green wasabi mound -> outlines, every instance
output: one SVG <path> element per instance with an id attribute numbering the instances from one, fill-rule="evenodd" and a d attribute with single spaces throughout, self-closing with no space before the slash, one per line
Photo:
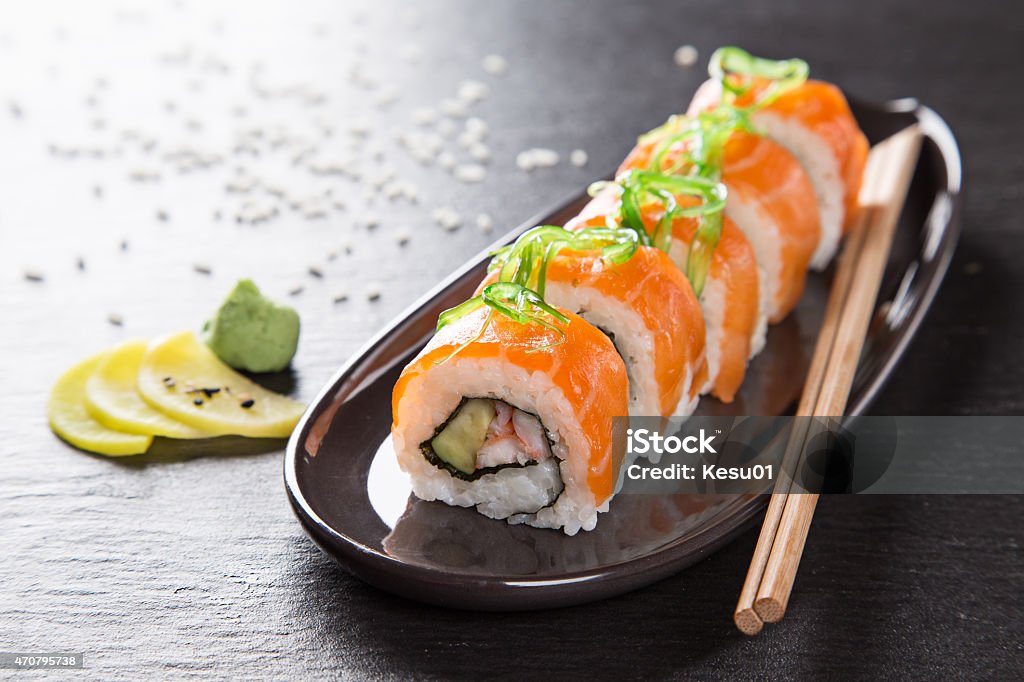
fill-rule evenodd
<path id="1" fill-rule="evenodd" d="M 298 313 L 290 307 L 276 303 L 263 296 L 255 284 L 250 279 L 241 279 L 236 285 L 213 318 L 204 325 L 205 342 L 221 360 L 233 368 L 253 372 L 273 372 L 285 369 L 290 363 L 296 351 L 300 326 Z"/>

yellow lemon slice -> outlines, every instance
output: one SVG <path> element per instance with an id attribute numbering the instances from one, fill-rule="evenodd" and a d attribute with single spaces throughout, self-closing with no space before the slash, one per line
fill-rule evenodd
<path id="1" fill-rule="evenodd" d="M 61 376 L 52 389 L 47 408 L 48 420 L 53 431 L 64 440 L 81 449 L 108 456 L 120 456 L 140 454 L 146 451 L 152 442 L 152 436 L 124 433 L 108 428 L 90 416 L 85 405 L 85 391 L 87 381 L 103 359 L 105 354 L 98 354 L 74 366 Z"/>
<path id="2" fill-rule="evenodd" d="M 186 425 L 161 412 L 142 399 L 136 387 L 136 382 L 142 359 L 148 345 L 147 340 L 129 340 L 108 352 L 88 380 L 85 389 L 85 405 L 90 415 L 105 426 L 122 432 L 182 439 L 204 438 L 208 435 L 202 431 Z"/>
<path id="3" fill-rule="evenodd" d="M 287 438 L 305 409 L 303 404 L 265 389 L 230 368 L 191 332 L 182 332 L 151 343 L 143 356 L 137 379 L 137 387 L 144 400 L 157 409 L 188 425 L 214 435 L 240 435 L 252 437 Z"/>

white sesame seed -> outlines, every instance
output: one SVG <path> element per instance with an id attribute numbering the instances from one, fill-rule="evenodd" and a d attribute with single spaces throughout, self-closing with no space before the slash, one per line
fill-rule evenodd
<path id="1" fill-rule="evenodd" d="M 482 138 L 488 133 L 488 125 L 484 120 L 478 117 L 470 117 L 466 119 L 464 126 L 466 131 L 474 133 L 478 135 Z"/>
<path id="2" fill-rule="evenodd" d="M 479 230 L 484 233 L 487 233 L 491 231 L 493 226 L 493 222 L 490 216 L 485 213 L 477 214 L 476 220 L 476 224 Z"/>
<path id="3" fill-rule="evenodd" d="M 544 148 L 535 148 L 532 150 L 534 165 L 537 167 L 551 167 L 557 165 L 560 159 L 559 154 L 553 150 Z"/>
<path id="4" fill-rule="evenodd" d="M 507 60 L 501 56 L 496 54 L 491 54 L 484 57 L 482 61 L 482 67 L 487 74 L 496 75 L 502 75 L 507 72 L 508 65 Z"/>
<path id="5" fill-rule="evenodd" d="M 456 160 L 453 154 L 447 151 L 443 151 L 438 155 L 437 160 L 439 166 L 445 170 L 453 170 L 456 165 Z"/>
<path id="6" fill-rule="evenodd" d="M 437 111 L 430 107 L 419 107 L 412 112 L 412 121 L 418 125 L 428 125 L 437 121 L 438 115 Z"/>
<path id="7" fill-rule="evenodd" d="M 576 167 L 582 167 L 586 165 L 588 160 L 588 155 L 586 151 L 581 149 L 575 149 L 570 154 L 570 163 Z"/>
<path id="8" fill-rule="evenodd" d="M 395 102 L 398 98 L 399 94 L 397 88 L 389 85 L 384 87 L 374 95 L 374 101 L 378 108 L 386 108 Z"/>
<path id="9" fill-rule="evenodd" d="M 490 92 L 490 87 L 486 84 L 478 81 L 468 80 L 460 83 L 457 93 L 457 97 L 462 101 L 470 104 L 479 102 L 487 98 Z"/>
<path id="10" fill-rule="evenodd" d="M 693 45 L 683 45 L 676 50 L 674 54 L 674 60 L 677 65 L 681 67 L 688 68 L 693 66 L 697 63 L 699 56 L 698 50 Z"/>
<path id="11" fill-rule="evenodd" d="M 401 246 L 407 245 L 411 238 L 410 230 L 404 229 L 400 230 L 396 236 L 397 243 Z"/>
<path id="12" fill-rule="evenodd" d="M 366 212 L 359 218 L 359 222 L 365 226 L 366 228 L 371 230 L 379 226 L 380 220 L 376 214 L 370 212 Z"/>
<path id="13" fill-rule="evenodd" d="M 459 147 L 466 149 L 470 148 L 472 145 L 482 141 L 482 136 L 478 133 L 468 130 L 466 130 L 459 134 L 456 141 Z"/>
<path id="14" fill-rule="evenodd" d="M 367 288 L 366 293 L 367 300 L 372 302 L 377 301 L 381 297 L 382 289 L 380 285 L 376 284 L 372 284 Z"/>
<path id="15" fill-rule="evenodd" d="M 552 167 L 558 164 L 560 157 L 556 151 L 545 148 L 532 148 L 519 153 L 516 158 L 516 164 L 520 169 L 528 171 L 538 168 Z"/>
<path id="16" fill-rule="evenodd" d="M 478 164 L 460 164 L 454 170 L 455 177 L 462 182 L 467 183 L 474 183 L 482 181 L 486 178 L 487 172 L 485 167 Z"/>
<path id="17" fill-rule="evenodd" d="M 462 219 L 458 212 L 449 207 L 440 207 L 432 210 L 432 216 L 435 222 L 440 226 L 449 231 L 454 231 L 461 227 Z"/>
<path id="18" fill-rule="evenodd" d="M 469 148 L 469 154 L 474 160 L 482 162 L 488 162 L 491 157 L 490 151 L 487 145 L 481 142 L 477 142 Z"/>
<path id="19" fill-rule="evenodd" d="M 440 102 L 439 107 L 442 113 L 448 116 L 462 118 L 467 116 L 469 112 L 465 101 L 459 99 L 447 98 Z"/>
<path id="20" fill-rule="evenodd" d="M 351 124 L 348 129 L 351 134 L 358 137 L 366 137 L 372 132 L 372 125 L 370 121 L 364 118 L 365 119 L 360 119 Z"/>

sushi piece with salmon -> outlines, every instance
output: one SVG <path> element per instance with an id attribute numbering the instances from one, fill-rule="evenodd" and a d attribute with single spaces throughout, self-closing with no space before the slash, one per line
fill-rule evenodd
<path id="1" fill-rule="evenodd" d="M 518 306 L 527 315 L 536 314 L 540 321 L 518 320 L 482 305 L 463 308 L 447 320 L 420 354 L 403 370 L 393 391 L 393 443 L 400 467 L 410 475 L 415 496 L 425 500 L 440 500 L 450 505 L 472 507 L 488 517 L 545 528 L 559 528 L 569 535 L 596 527 L 598 512 L 606 510 L 621 468 L 623 452 L 614 447 L 613 418 L 628 414 L 628 381 L 625 365 L 608 336 L 570 311 Z M 489 293 L 495 305 L 515 306 L 515 294 L 496 283 Z"/>
<path id="2" fill-rule="evenodd" d="M 640 416 L 687 416 L 693 412 L 706 379 L 704 314 L 688 280 L 666 253 L 654 247 L 636 244 L 637 236 L 632 230 L 598 228 L 573 232 L 554 226 L 542 226 L 526 232 L 515 244 L 495 255 L 491 273 L 480 288 L 497 281 L 516 281 L 534 290 L 551 305 L 574 312 L 609 336 L 625 363 L 629 381 L 629 414 Z"/>
<path id="3" fill-rule="evenodd" d="M 728 217 L 723 217 L 716 245 L 711 254 L 711 263 L 698 300 L 702 311 L 705 334 L 704 384 L 698 388 L 700 393 L 710 393 L 725 403 L 732 402 L 744 378 L 748 361 L 764 347 L 767 323 L 767 309 L 760 292 L 759 272 L 754 250 L 744 235 Z M 566 227 L 575 230 L 607 226 L 620 226 L 622 220 L 620 191 L 617 185 L 610 185 L 600 191 Z M 697 217 L 678 216 L 671 220 L 671 239 L 668 251 L 670 259 L 681 273 L 687 269 L 691 248 L 702 220 Z M 640 207 L 642 222 L 649 234 L 653 234 L 664 217 L 665 209 L 661 203 L 647 202 Z M 679 202 L 687 204 L 698 200 L 680 196 Z"/>
<path id="4" fill-rule="evenodd" d="M 687 111 L 691 115 L 714 108 L 726 100 L 738 106 L 750 106 L 760 99 L 765 101 L 751 114 L 751 122 L 756 130 L 784 147 L 800 162 L 811 180 L 820 217 L 821 239 L 811 260 L 811 268 L 823 270 L 835 255 L 842 235 L 849 229 L 856 204 L 869 146 L 855 119 L 841 90 L 830 83 L 806 79 L 807 65 L 801 60 L 772 61 L 757 58 L 737 47 L 720 48 L 712 57 L 709 68 L 712 77 L 699 88 Z M 787 78 L 797 81 L 790 87 L 781 87 L 776 95 L 772 92 L 779 80 Z"/>
<path id="5" fill-rule="evenodd" d="M 768 139 L 737 129 L 729 131 L 721 153 L 721 180 L 729 192 L 725 213 L 742 231 L 754 249 L 761 272 L 761 290 L 766 302 L 770 322 L 778 323 L 794 308 L 803 292 L 808 268 L 820 238 L 820 224 L 813 186 L 803 168 L 785 148 Z M 676 116 L 663 126 L 642 137 L 618 171 L 619 178 L 634 169 L 668 174 L 685 171 L 690 163 L 688 158 L 693 142 L 686 132 L 697 123 L 686 116 Z"/>

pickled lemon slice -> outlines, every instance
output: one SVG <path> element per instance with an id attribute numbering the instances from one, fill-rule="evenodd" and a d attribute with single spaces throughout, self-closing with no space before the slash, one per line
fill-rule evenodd
<path id="1" fill-rule="evenodd" d="M 90 416 L 85 405 L 85 392 L 88 379 L 100 364 L 106 354 L 98 354 L 74 366 L 62 375 L 53 387 L 47 407 L 48 419 L 52 430 L 64 440 L 81 449 L 109 456 L 119 456 L 140 454 L 146 451 L 152 442 L 152 436 L 122 433 L 108 428 Z"/>
<path id="2" fill-rule="evenodd" d="M 92 417 L 109 428 L 128 433 L 184 439 L 203 438 L 209 434 L 179 422 L 156 409 L 142 399 L 137 390 L 136 381 L 142 359 L 148 345 L 147 340 L 130 340 L 108 352 L 88 380 L 85 389 L 85 406 Z"/>
<path id="3" fill-rule="evenodd" d="M 305 409 L 303 404 L 266 390 L 230 368 L 216 357 L 214 353 L 191 332 L 183 332 L 152 342 L 143 356 L 137 379 L 137 387 L 144 400 L 157 409 L 188 425 L 214 435 L 235 435 L 278 438 L 288 437 Z"/>

